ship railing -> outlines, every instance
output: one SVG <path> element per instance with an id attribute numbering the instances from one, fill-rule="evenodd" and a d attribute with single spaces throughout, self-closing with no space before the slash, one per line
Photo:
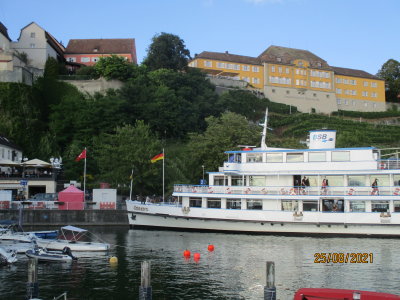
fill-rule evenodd
<path id="1" fill-rule="evenodd" d="M 377 169 L 384 170 L 391 170 L 400 169 L 400 160 L 396 159 L 384 159 L 386 160 L 381 160 L 377 162 Z"/>
<path id="2" fill-rule="evenodd" d="M 374 189 L 369 186 L 329 186 L 324 188 L 316 186 L 303 187 L 297 186 L 238 186 L 194 185 L 174 185 L 174 193 L 189 193 L 194 195 L 199 194 L 222 194 L 245 195 L 274 195 L 297 196 L 301 195 L 308 196 L 386 196 L 400 196 L 400 186 L 380 186 L 376 189 Z"/>

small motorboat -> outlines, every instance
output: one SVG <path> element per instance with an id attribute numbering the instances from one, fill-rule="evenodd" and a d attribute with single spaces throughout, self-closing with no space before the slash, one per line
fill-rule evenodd
<path id="1" fill-rule="evenodd" d="M 61 250 L 65 247 L 69 247 L 73 251 L 97 252 L 101 252 L 108 251 L 110 247 L 110 244 L 102 242 L 98 242 L 99 238 L 95 236 L 88 231 L 87 230 L 72 226 L 68 225 L 61 228 L 61 238 L 53 240 L 49 239 L 44 239 L 38 238 L 36 241 L 39 246 L 51 250 Z"/>
<path id="2" fill-rule="evenodd" d="M 76 257 L 72 255 L 71 249 L 69 247 L 65 247 L 62 251 L 50 251 L 44 248 L 39 247 L 36 245 L 34 249 L 28 250 L 26 252 L 26 256 L 30 258 L 36 258 L 41 262 L 72 262 L 73 260 L 77 260 L 77 258 Z"/>
<path id="3" fill-rule="evenodd" d="M 8 265 L 13 263 L 17 261 L 16 252 L 15 250 L 7 249 L 9 250 L 2 248 L 4 247 L 0 247 L 0 265 Z"/>
<path id="4" fill-rule="evenodd" d="M 354 300 L 358 299 L 367 300 L 375 300 L 379 299 L 386 300 L 400 300 L 400 296 L 392 294 L 376 292 L 355 290 L 339 289 L 315 288 L 302 288 L 295 293 L 294 300 L 349 300 Z"/>

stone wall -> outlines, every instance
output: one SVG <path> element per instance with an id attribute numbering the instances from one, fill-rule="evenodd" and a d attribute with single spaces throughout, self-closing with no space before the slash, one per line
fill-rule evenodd
<path id="1" fill-rule="evenodd" d="M 93 80 L 64 80 L 64 81 L 77 87 L 77 89 L 83 93 L 87 93 L 91 95 L 95 94 L 97 92 L 101 93 L 105 93 L 108 89 L 120 89 L 123 85 L 122 81 L 116 80 L 107 80 L 103 78 L 99 78 L 101 79 Z"/>
<path id="2" fill-rule="evenodd" d="M 68 211 L 50 210 L 23 210 L 23 226 L 47 225 L 56 226 L 63 226 L 70 225 L 79 226 L 124 225 L 128 225 L 128 215 L 126 210 L 72 210 Z M 13 220 L 17 221 L 19 218 L 19 210 L 0 210 L 0 220 Z"/>

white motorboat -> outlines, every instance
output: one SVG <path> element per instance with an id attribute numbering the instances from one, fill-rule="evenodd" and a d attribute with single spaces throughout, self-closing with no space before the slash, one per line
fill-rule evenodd
<path id="1" fill-rule="evenodd" d="M 400 236 L 400 162 L 398 154 L 391 154 L 386 150 L 373 147 L 351 148 L 335 148 L 336 130 L 324 130 L 309 131 L 309 149 L 288 149 L 267 147 L 265 140 L 267 124 L 267 115 L 260 147 L 246 146 L 236 151 L 226 151 L 227 159 L 217 172 L 209 172 L 209 185 L 175 185 L 173 195 L 176 201 L 172 203 L 144 203 L 130 200 L 126 202 L 130 226 L 134 228 L 152 227 L 161 229 L 246 232 L 270 234 L 301 235 L 386 236 Z"/>
<path id="2" fill-rule="evenodd" d="M 31 243 L 34 238 L 35 240 L 35 235 L 32 233 L 28 233 L 17 231 L 16 228 L 18 224 L 12 221 L 1 221 L 0 224 L 0 241 L 15 241 L 23 243 Z"/>
<path id="3" fill-rule="evenodd" d="M 73 260 L 77 260 L 77 258 L 76 257 L 72 255 L 71 249 L 69 247 L 65 247 L 62 251 L 50 251 L 46 249 L 36 246 L 35 248 L 30 250 L 26 251 L 26 256 L 30 258 L 35 258 L 39 260 L 37 261 L 48 262 L 72 262 Z"/>
<path id="4" fill-rule="evenodd" d="M 2 247 L 0 247 L 0 265 L 6 265 L 14 263 L 17 261 L 16 252 L 16 251 L 10 249 L 6 249 Z"/>
<path id="5" fill-rule="evenodd" d="M 73 252 L 80 251 L 96 252 L 99 251 L 108 251 L 110 248 L 110 244 L 102 242 L 94 241 L 89 241 L 86 239 L 93 239 L 94 235 L 87 230 L 72 226 L 66 226 L 61 228 L 61 238 L 53 240 L 51 239 L 44 239 L 38 238 L 36 241 L 39 246 L 50 250 L 61 250 L 65 248 L 65 247 L 69 247 Z M 100 240 L 97 237 L 96 240 Z"/>

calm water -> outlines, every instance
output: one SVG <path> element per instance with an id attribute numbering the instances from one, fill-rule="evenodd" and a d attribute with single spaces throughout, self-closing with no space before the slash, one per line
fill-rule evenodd
<path id="1" fill-rule="evenodd" d="M 263 299 L 263 287 L 265 283 L 265 262 L 270 260 L 275 262 L 278 299 L 292 299 L 296 289 L 303 287 L 319 287 L 359 289 L 387 292 L 400 294 L 400 258 L 399 254 L 400 240 L 395 239 L 319 238 L 244 235 L 212 233 L 190 233 L 182 232 L 130 230 L 123 228 L 90 229 L 112 244 L 121 245 L 112 250 L 110 254 L 118 257 L 119 263 L 115 266 L 109 265 L 108 256 L 81 257 L 75 264 L 39 264 L 39 279 L 40 299 L 52 299 L 63 292 L 68 290 L 68 299 L 108 299 L 137 299 L 140 282 L 140 265 L 143 260 L 150 260 L 152 265 L 151 274 L 154 299 Z M 27 259 L 20 255 L 19 261 L 10 268 L 0 268 L 0 299 L 24 299 L 27 276 Z M 362 252 L 373 253 L 374 259 L 373 264 L 314 264 L 314 256 L 315 252 Z M 185 249 L 202 254 L 199 262 L 184 259 L 182 254 Z M 215 251 L 209 254 L 206 247 L 211 243 L 215 245 Z"/>

